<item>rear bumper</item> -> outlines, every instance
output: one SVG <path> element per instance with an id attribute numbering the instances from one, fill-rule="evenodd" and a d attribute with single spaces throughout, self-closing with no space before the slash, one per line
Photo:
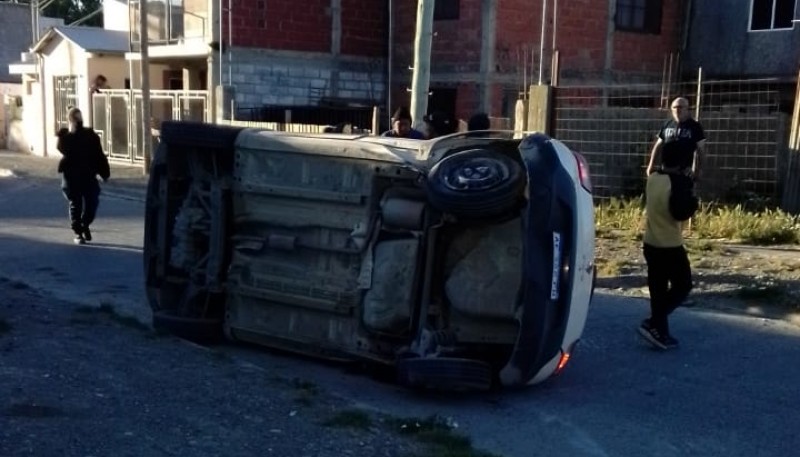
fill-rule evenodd
<path id="1" fill-rule="evenodd" d="M 572 304 L 572 287 L 576 272 L 576 224 L 577 198 L 575 182 L 560 161 L 558 153 L 547 136 L 536 134 L 523 139 L 519 149 L 528 176 L 529 192 L 528 203 L 523 213 L 523 284 L 519 294 L 518 305 L 519 334 L 509 360 L 499 375 L 501 383 L 508 386 L 523 385 L 530 382 L 544 371 L 554 372 L 562 350 Z"/>

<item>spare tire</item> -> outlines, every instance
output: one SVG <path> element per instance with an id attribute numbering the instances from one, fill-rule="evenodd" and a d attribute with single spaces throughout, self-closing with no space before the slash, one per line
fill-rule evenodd
<path id="1" fill-rule="evenodd" d="M 450 155 L 439 162 L 429 171 L 427 187 L 429 201 L 437 210 L 467 219 L 484 219 L 509 213 L 519 206 L 526 179 L 522 167 L 510 157 L 493 151 L 482 149 L 473 149 Z"/>

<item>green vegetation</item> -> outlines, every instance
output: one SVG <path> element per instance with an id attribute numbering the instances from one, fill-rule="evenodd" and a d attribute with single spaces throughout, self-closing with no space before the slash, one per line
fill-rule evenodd
<path id="1" fill-rule="evenodd" d="M 723 239 L 742 243 L 759 245 L 792 244 L 800 243 L 800 217 L 791 215 L 779 209 L 767 208 L 756 210 L 746 209 L 742 204 L 733 206 L 714 203 L 703 203 L 693 219 L 688 236 L 692 238 L 705 239 Z M 595 211 L 597 234 L 601 237 L 638 237 L 644 229 L 644 207 L 642 198 L 622 199 L 612 198 L 597 205 Z"/>
<path id="2" fill-rule="evenodd" d="M 316 384 L 310 381 L 302 380 L 298 378 L 294 378 L 291 382 L 292 386 L 297 390 L 297 395 L 295 398 L 295 402 L 303 406 L 309 407 L 313 405 L 315 398 L 319 395 L 320 389 Z"/>
<path id="3" fill-rule="evenodd" d="M 324 426 L 342 428 L 349 428 L 362 430 L 366 430 L 372 425 L 372 421 L 369 415 L 364 411 L 356 409 L 349 410 L 345 410 L 338 413 L 323 423 Z"/>
<path id="4" fill-rule="evenodd" d="M 102 303 L 99 307 L 91 306 L 81 306 L 75 309 L 71 322 L 77 324 L 92 324 L 97 322 L 92 319 L 93 316 L 103 316 L 120 325 L 138 330 L 150 332 L 150 328 L 146 325 L 142 323 L 134 317 L 120 314 L 110 303 Z"/>
<path id="5" fill-rule="evenodd" d="M 454 426 L 444 419 L 438 416 L 434 416 L 424 419 L 401 419 L 393 418 L 388 421 L 393 430 L 403 435 L 413 436 L 418 441 L 426 446 L 428 453 L 425 457 L 497 457 L 493 454 L 476 450 L 472 447 L 471 440 L 467 437 L 454 431 Z"/>

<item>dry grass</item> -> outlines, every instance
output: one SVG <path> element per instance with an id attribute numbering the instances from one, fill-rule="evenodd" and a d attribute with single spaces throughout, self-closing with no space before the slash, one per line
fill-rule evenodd
<path id="1" fill-rule="evenodd" d="M 693 219 L 691 227 L 691 237 L 703 240 L 717 240 L 722 239 L 757 245 L 793 244 L 800 243 L 800 217 L 791 215 L 779 209 L 768 208 L 757 210 L 749 210 L 740 204 L 732 206 L 709 203 L 702 205 Z M 624 200 L 612 198 L 597 205 L 595 211 L 596 229 L 599 237 L 629 236 L 634 237 L 641 233 L 644 227 L 644 207 L 642 197 Z"/>

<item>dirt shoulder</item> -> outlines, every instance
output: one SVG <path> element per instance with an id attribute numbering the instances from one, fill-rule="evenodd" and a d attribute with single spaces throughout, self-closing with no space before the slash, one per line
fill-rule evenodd
<path id="1" fill-rule="evenodd" d="M 742 245 L 723 240 L 700 240 L 689 238 L 686 244 L 693 271 L 695 288 L 689 298 L 695 302 L 696 306 L 767 318 L 783 319 L 800 325 L 800 246 L 772 246 L 766 247 Z M 598 289 L 607 293 L 645 298 L 649 297 L 646 284 L 646 265 L 641 250 L 641 242 L 626 234 L 614 234 L 597 239 Z"/>
<path id="2" fill-rule="evenodd" d="M 114 314 L 110 309 L 82 307 L 45 296 L 20 283 L 0 279 L 0 422 L 0 455 L 29 456 L 220 456 L 411 456 L 436 455 L 421 441 L 395 432 L 393 422 L 353 409 L 352 405 L 329 394 L 311 381 L 277 377 L 266 370 L 236 360 L 219 351 L 200 347 L 144 330 L 138 322 Z"/>

